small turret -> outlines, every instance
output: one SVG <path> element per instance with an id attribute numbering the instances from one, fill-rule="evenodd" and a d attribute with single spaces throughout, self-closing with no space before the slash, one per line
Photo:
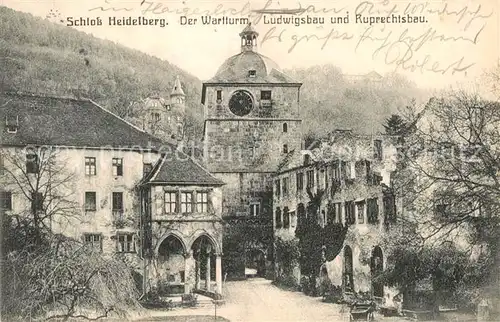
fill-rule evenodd
<path id="1" fill-rule="evenodd" d="M 257 49 L 257 41 L 258 33 L 252 26 L 250 22 L 239 35 L 240 35 L 241 39 L 241 51 L 256 51 Z"/>

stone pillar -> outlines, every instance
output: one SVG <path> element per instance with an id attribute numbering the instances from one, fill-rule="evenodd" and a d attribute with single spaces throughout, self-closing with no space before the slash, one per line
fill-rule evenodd
<path id="1" fill-rule="evenodd" d="M 207 291 L 210 291 L 211 267 L 210 268 L 211 264 L 210 254 L 207 254 L 205 278 L 205 287 Z"/>
<path id="2" fill-rule="evenodd" d="M 191 280 L 192 276 L 191 271 L 191 263 L 193 259 L 192 252 L 193 251 L 189 250 L 184 254 L 185 263 L 184 278 L 184 293 L 188 295 L 191 291 L 191 286 L 192 282 Z M 196 280 L 196 275 L 195 278 Z"/>
<path id="3" fill-rule="evenodd" d="M 345 201 L 342 201 L 340 204 L 340 219 L 342 224 L 345 224 L 346 222 L 345 204 Z"/>
<path id="4" fill-rule="evenodd" d="M 222 264 L 221 255 L 220 253 L 216 253 L 216 268 L 215 266 L 216 274 L 216 285 L 217 283 L 216 290 L 217 294 L 223 295 L 222 294 Z"/>
<path id="5" fill-rule="evenodd" d="M 198 259 L 195 259 L 195 289 L 200 289 L 201 272 L 200 257 L 202 256 L 198 256 Z"/>

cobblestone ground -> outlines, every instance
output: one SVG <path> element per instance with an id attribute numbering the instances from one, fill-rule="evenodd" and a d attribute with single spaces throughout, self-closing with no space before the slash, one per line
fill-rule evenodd
<path id="1" fill-rule="evenodd" d="M 260 278 L 256 278 L 243 281 L 228 282 L 222 287 L 226 304 L 217 307 L 217 316 L 222 317 L 232 322 L 326 322 L 349 321 L 348 309 L 340 305 L 322 302 L 320 298 L 309 297 L 300 292 L 285 291 L 271 284 L 271 281 Z M 196 322 L 201 320 L 193 320 L 193 316 L 197 316 L 205 321 L 215 321 L 215 308 L 205 297 L 200 307 L 189 309 L 177 309 L 170 311 L 149 311 L 148 317 L 152 317 L 151 321 L 171 321 Z M 472 322 L 476 320 L 468 315 L 452 315 L 443 316 L 445 321 L 462 322 Z M 375 318 L 377 322 L 390 322 L 409 321 L 401 317 L 385 318 L 377 314 Z M 182 320 L 171 319 L 174 316 Z M 147 317 L 139 321 L 148 321 Z"/>
<path id="2" fill-rule="evenodd" d="M 342 306 L 334 304 L 323 303 L 320 298 L 309 297 L 299 292 L 286 291 L 271 285 L 271 281 L 259 278 L 242 281 L 227 282 L 224 287 L 225 304 L 217 308 L 217 315 L 227 318 L 232 322 L 264 322 L 285 321 L 289 322 L 294 321 L 310 321 L 319 322 L 348 321 L 348 315 L 342 311 Z M 215 316 L 215 310 L 213 306 L 207 306 L 191 309 L 182 309 L 166 312 L 163 315 L 206 315 Z M 158 312 L 151 315 L 158 315 L 161 313 Z"/>

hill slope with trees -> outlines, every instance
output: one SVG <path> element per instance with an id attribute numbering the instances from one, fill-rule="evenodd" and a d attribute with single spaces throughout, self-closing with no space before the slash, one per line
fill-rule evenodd
<path id="1" fill-rule="evenodd" d="M 187 109 L 187 134 L 190 139 L 201 140 L 203 133 L 203 113 L 200 105 L 201 80 L 166 61 L 110 41 L 101 39 L 74 29 L 4 7 L 0 7 L 0 90 L 34 92 L 59 95 L 90 98 L 120 116 L 134 120 L 141 112 L 131 104 L 154 93 L 167 98 L 176 76 L 180 77 L 186 95 Z M 397 75 L 384 76 L 377 83 L 351 83 L 338 67 L 324 65 L 284 71 L 302 83 L 301 96 L 301 112 L 303 120 L 303 132 L 306 137 L 323 135 L 335 128 L 350 129 L 364 133 L 375 133 L 383 130 L 382 124 L 387 117 L 397 112 L 398 108 L 411 104 L 412 99 L 422 97 L 422 92 L 409 82 Z"/>

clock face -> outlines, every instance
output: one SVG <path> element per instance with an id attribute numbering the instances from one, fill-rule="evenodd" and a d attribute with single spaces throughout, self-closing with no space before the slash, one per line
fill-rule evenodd
<path id="1" fill-rule="evenodd" d="M 251 109 L 252 111 L 253 103 L 252 98 L 248 92 L 242 91 L 236 91 L 231 97 L 229 101 L 229 108 L 232 113 L 238 116 L 244 116 L 250 113 Z"/>

